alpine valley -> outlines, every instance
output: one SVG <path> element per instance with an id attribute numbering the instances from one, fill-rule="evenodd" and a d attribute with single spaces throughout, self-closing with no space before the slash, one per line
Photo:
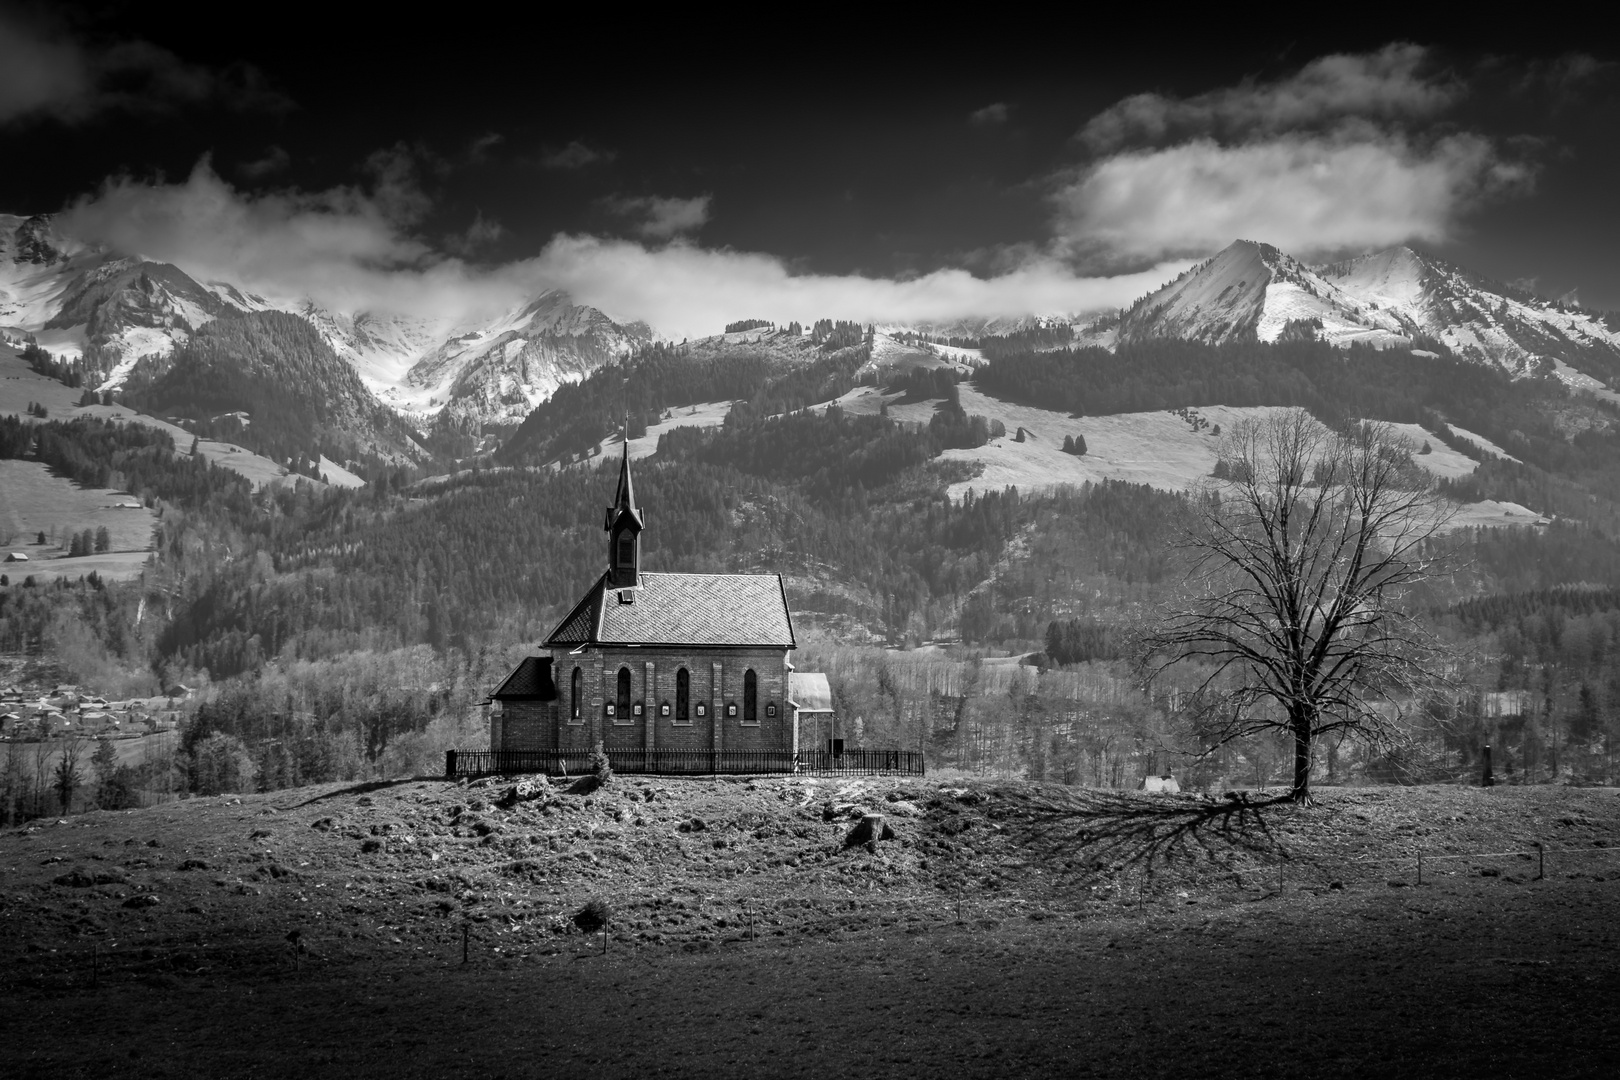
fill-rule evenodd
<path id="1" fill-rule="evenodd" d="M 735 312 L 738 321 L 686 342 L 551 291 L 474 325 L 330 307 L 303 296 L 269 296 L 171 264 L 77 242 L 44 216 L 0 218 L 0 542 L 9 557 L 0 594 L 0 682 L 74 682 L 131 701 L 174 689 L 181 755 L 131 773 L 134 791 L 170 790 L 169 768 L 196 791 L 423 772 L 448 748 L 483 739 L 478 702 L 601 570 L 600 509 L 626 456 L 649 515 L 642 557 L 659 572 L 781 572 L 806 666 L 829 673 L 838 708 L 868 745 L 923 746 L 934 763 L 1100 782 L 1148 768 L 1169 724 L 1166 703 L 1144 696 L 1127 663 L 1130 636 L 1187 578 L 1173 541 L 1226 461 L 1222 433 L 1281 408 L 1304 408 L 1323 426 L 1385 422 L 1455 511 L 1440 545 L 1456 567 L 1407 598 L 1435 634 L 1455 644 L 1475 702 L 1414 759 L 1391 762 L 1369 750 L 1341 767 L 1357 776 L 1442 775 L 1470 745 L 1490 741 L 1522 771 L 1604 773 L 1620 718 L 1620 318 L 1499 284 L 1407 246 L 1312 266 L 1263 243 L 1240 240 L 1122 310 L 1048 312 L 929 325 L 855 323 L 843 312 Z M 1271 750 L 1255 742 L 1242 767 L 1263 770 Z"/>

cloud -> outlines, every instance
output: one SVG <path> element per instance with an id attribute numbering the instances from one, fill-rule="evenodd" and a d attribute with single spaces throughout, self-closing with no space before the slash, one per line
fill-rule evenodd
<path id="1" fill-rule="evenodd" d="M 501 239 L 507 232 L 498 221 L 492 218 L 485 218 L 481 210 L 475 213 L 475 218 L 465 231 L 448 235 L 445 239 L 445 247 L 456 254 L 469 256 Z"/>
<path id="2" fill-rule="evenodd" d="M 478 164 L 488 160 L 489 152 L 504 141 L 504 136 L 495 132 L 490 132 L 474 138 L 469 145 L 467 157 L 470 162 Z"/>
<path id="3" fill-rule="evenodd" d="M 996 102 L 971 112 L 968 117 L 969 123 L 975 126 L 993 126 L 1003 124 L 1008 120 L 1010 111 L 1009 106 L 1002 102 Z"/>
<path id="4" fill-rule="evenodd" d="M 353 310 L 382 306 L 403 313 L 419 302 L 436 303 L 420 292 L 439 264 L 432 249 L 407 233 L 402 223 L 397 166 L 392 182 L 397 190 L 382 196 L 344 185 L 319 192 L 281 191 L 252 195 L 236 191 L 216 174 L 205 157 L 182 183 L 145 183 L 125 177 L 107 180 L 96 195 L 78 200 L 59 216 L 65 233 L 124 252 L 173 263 L 202 280 L 226 280 L 252 291 L 288 300 L 309 296 L 336 307 Z M 454 310 L 455 298 L 441 305 Z"/>
<path id="5" fill-rule="evenodd" d="M 93 83 L 87 59 L 78 47 L 69 42 L 53 40 L 18 22 L 0 9 L 0 124 L 31 114 L 61 110 L 88 97 Z"/>
<path id="6" fill-rule="evenodd" d="M 1354 117 L 1384 119 L 1431 117 L 1457 101 L 1465 89 L 1456 79 L 1427 73 L 1428 51 L 1419 45 L 1395 43 L 1367 55 L 1333 54 L 1313 60 L 1289 77 L 1267 83 L 1248 82 L 1180 100 L 1150 92 L 1127 97 L 1089 120 L 1078 136 L 1094 152 L 1108 152 L 1129 145 L 1205 136 L 1227 139 L 1312 128 Z"/>
<path id="7" fill-rule="evenodd" d="M 1263 241 L 1299 255 L 1396 244 L 1411 239 L 1440 242 L 1450 239 L 1460 216 L 1484 199 L 1528 190 L 1534 179 L 1530 166 L 1504 159 L 1488 139 L 1463 132 L 1426 143 L 1393 133 L 1360 131 L 1325 136 L 1289 135 L 1228 147 L 1206 138 L 1171 147 L 1117 154 L 1083 170 L 1054 194 L 1060 242 L 1076 252 L 1096 251 L 1136 259 L 1211 252 L 1240 237 Z"/>
<path id="8" fill-rule="evenodd" d="M 1165 263 L 1137 273 L 1102 278 L 1077 276 L 1067 265 L 1047 257 L 991 278 L 979 278 L 963 270 L 943 270 L 902 281 L 858 275 L 793 274 L 782 260 L 769 255 L 708 249 L 681 242 L 655 249 L 630 241 L 566 235 L 555 237 L 531 264 L 538 277 L 619 319 L 643 319 L 668 336 L 712 334 L 743 310 L 780 322 L 827 317 L 912 324 L 1031 314 L 1075 314 L 1125 306 L 1186 268 L 1187 262 Z"/>
<path id="9" fill-rule="evenodd" d="M 141 40 L 122 41 L 105 47 L 92 47 L 0 12 L 0 124 L 31 116 L 48 116 L 66 123 L 77 123 L 108 110 L 161 115 L 179 106 L 212 102 L 232 110 L 283 112 L 295 107 L 291 99 L 271 85 L 255 66 L 240 63 L 217 69 L 188 63 L 166 49 Z"/>
<path id="10" fill-rule="evenodd" d="M 262 157 L 239 164 L 238 171 L 252 179 L 259 179 L 285 170 L 290 163 L 291 159 L 287 151 L 279 145 L 271 145 Z"/>
<path id="11" fill-rule="evenodd" d="M 1571 52 L 1554 58 L 1530 60 L 1507 85 L 1514 96 L 1541 95 L 1549 98 L 1555 106 L 1573 105 L 1589 94 L 1593 88 L 1605 82 L 1612 82 L 1616 70 L 1620 68 L 1615 62 L 1600 60 L 1587 53 Z"/>
<path id="12" fill-rule="evenodd" d="M 392 146 L 375 151 L 367 157 L 363 169 L 373 180 L 371 202 L 388 220 L 403 225 L 411 225 L 421 220 L 431 210 L 432 200 L 423 189 L 420 180 L 420 166 L 424 165 L 441 175 L 448 170 L 448 164 L 421 145 L 414 146 L 401 142 Z"/>
<path id="13" fill-rule="evenodd" d="M 1523 139 L 1494 139 L 1444 123 L 1446 113 L 1465 97 L 1486 92 L 1489 63 L 1464 78 L 1438 67 L 1427 48 L 1398 42 L 1365 54 L 1333 54 L 1313 59 L 1291 75 L 1268 81 L 1253 80 L 1184 98 L 1148 93 L 1127 97 L 1090 119 L 1077 136 L 1094 155 L 1091 161 L 1052 177 L 1054 250 L 1101 265 L 1213 252 L 1240 238 L 1269 242 L 1300 256 L 1319 256 L 1419 240 L 1439 244 L 1453 239 L 1464 217 L 1485 202 L 1532 191 L 1541 144 Z M 1574 56 L 1549 67 L 1543 79 L 1568 77 L 1578 81 L 1593 77 L 1592 63 Z"/>
<path id="14" fill-rule="evenodd" d="M 120 177 L 73 205 L 56 219 L 68 235 L 175 264 L 202 280 L 226 280 L 252 292 L 288 302 L 308 297 L 335 310 L 401 313 L 456 322 L 493 316 L 557 287 L 623 321 L 642 319 L 673 338 L 710 334 L 744 312 L 782 322 L 826 317 L 885 322 L 947 322 L 966 318 L 1086 312 L 1123 306 L 1186 267 L 1186 263 L 1168 263 L 1138 273 L 1104 278 L 1082 277 L 1057 260 L 1036 255 L 991 277 L 979 277 L 962 270 L 944 270 L 902 281 L 864 276 L 794 273 L 783 260 L 770 255 L 706 249 L 681 241 L 653 247 L 634 241 L 559 234 L 533 257 L 482 268 L 433 248 L 420 239 L 377 187 L 390 175 L 398 183 L 398 153 L 372 172 L 371 188 L 344 186 L 317 192 L 242 193 L 220 178 L 205 159 L 181 183 L 147 183 Z"/>
<path id="15" fill-rule="evenodd" d="M 627 197 L 614 196 L 603 200 L 604 205 L 615 214 L 629 218 L 640 219 L 636 227 L 641 235 L 654 239 L 666 239 L 700 229 L 709 219 L 710 194 L 687 199 L 655 196 Z"/>
<path id="16" fill-rule="evenodd" d="M 561 149 L 548 148 L 542 151 L 540 162 L 542 167 L 553 170 L 561 170 L 568 171 L 582 169 L 593 164 L 611 162 L 616 156 L 612 151 L 593 148 L 578 140 L 573 140 Z"/>

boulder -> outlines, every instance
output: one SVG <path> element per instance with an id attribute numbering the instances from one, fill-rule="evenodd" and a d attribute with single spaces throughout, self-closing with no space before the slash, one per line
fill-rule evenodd
<path id="1" fill-rule="evenodd" d="M 891 827 L 886 824 L 882 814 L 869 813 L 862 816 L 860 820 L 845 837 L 844 848 L 865 845 L 870 850 L 875 852 L 878 842 L 884 840 L 892 840 L 896 835 Z"/>

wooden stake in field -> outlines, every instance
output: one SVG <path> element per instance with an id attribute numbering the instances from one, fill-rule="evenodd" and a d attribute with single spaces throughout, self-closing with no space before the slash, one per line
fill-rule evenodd
<path id="1" fill-rule="evenodd" d="M 463 956 L 462 963 L 466 965 L 469 961 L 470 924 L 463 923 Z"/>

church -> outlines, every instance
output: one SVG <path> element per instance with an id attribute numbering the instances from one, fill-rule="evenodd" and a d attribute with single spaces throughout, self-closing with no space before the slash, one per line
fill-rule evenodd
<path id="1" fill-rule="evenodd" d="M 609 566 L 543 642 L 544 654 L 525 658 L 491 696 L 491 749 L 496 751 L 587 752 L 600 742 L 616 759 L 632 751 L 699 751 L 740 759 L 739 751 L 770 752 L 787 763 L 797 756 L 800 714 L 830 709 L 824 674 L 795 674 L 789 658 L 796 642 L 782 578 L 776 574 L 689 574 L 645 572 L 642 568 L 642 535 L 649 519 L 635 498 L 627 443 L 613 503 L 604 514 Z M 699 755 L 659 754 L 671 762 Z"/>

